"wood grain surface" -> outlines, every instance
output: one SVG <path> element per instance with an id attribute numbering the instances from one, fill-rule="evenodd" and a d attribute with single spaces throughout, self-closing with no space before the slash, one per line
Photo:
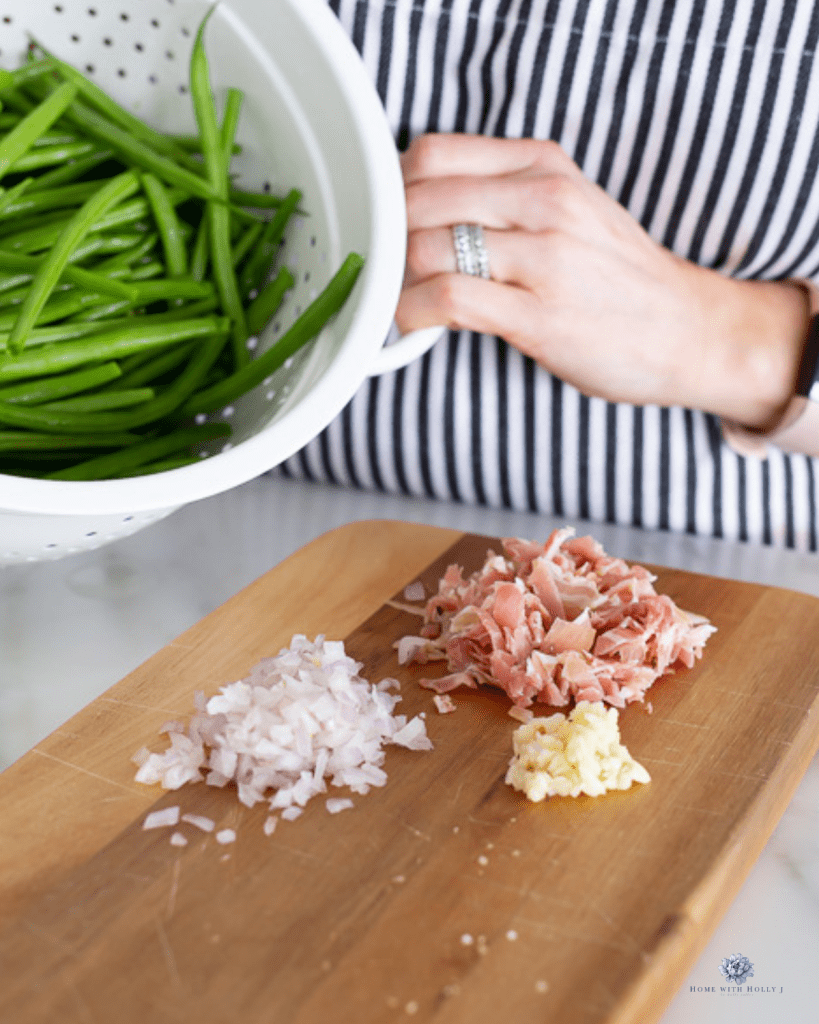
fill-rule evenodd
<path id="1" fill-rule="evenodd" d="M 534 805 L 504 783 L 515 723 L 503 693 L 491 690 L 456 692 L 457 713 L 438 716 L 416 668 L 398 666 L 392 644 L 417 626 L 417 618 L 386 603 L 419 577 L 432 589 L 450 561 L 475 569 L 496 541 L 426 526 L 382 521 L 350 524 L 318 539 L 275 568 L 151 658 L 0 776 L 0 1020 L 23 1024 L 51 1022 L 306 1024 L 378 1024 L 409 1019 L 447 1024 L 649 1024 L 658 1020 L 765 843 L 819 744 L 819 599 L 787 591 L 658 568 L 657 588 L 718 625 L 695 669 L 657 682 L 648 694 L 653 710 L 632 705 L 619 716 L 623 741 L 652 774 L 652 783 L 600 798 L 554 799 Z M 134 783 L 130 756 L 143 744 L 163 749 L 162 722 L 191 714 L 195 689 L 214 692 L 278 650 L 297 632 L 343 639 L 372 682 L 389 675 L 400 679 L 404 714 L 425 712 L 434 751 L 387 748 L 387 786 L 355 799 L 354 809 L 330 816 L 319 797 L 301 817 L 264 836 L 265 805 L 243 808 L 232 791 L 191 784 L 172 794 Z M 170 846 L 170 830 L 142 831 L 147 811 L 175 804 L 237 830 L 237 841 L 228 847 L 187 825 L 188 846 Z"/>

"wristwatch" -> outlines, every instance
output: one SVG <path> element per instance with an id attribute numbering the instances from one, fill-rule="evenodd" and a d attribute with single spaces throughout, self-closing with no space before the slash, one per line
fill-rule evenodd
<path id="1" fill-rule="evenodd" d="M 819 313 L 813 313 L 811 319 L 800 365 L 796 392 L 797 396 L 802 396 L 813 402 L 819 402 Z"/>
<path id="2" fill-rule="evenodd" d="M 819 287 L 808 279 L 792 279 L 792 283 L 799 285 L 808 297 L 810 319 L 797 377 L 795 394 L 776 427 L 765 431 L 756 431 L 725 420 L 721 421 L 723 437 L 727 444 L 740 455 L 765 458 L 769 443 L 788 451 L 819 456 Z"/>

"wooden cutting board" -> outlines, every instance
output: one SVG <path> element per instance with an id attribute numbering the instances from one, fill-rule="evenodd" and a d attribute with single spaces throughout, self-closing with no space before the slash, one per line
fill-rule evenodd
<path id="1" fill-rule="evenodd" d="M 0 775 L 0 1021 L 51 1022 L 306 1024 L 378 1024 L 411 1018 L 448 1024 L 605 1024 L 650 1024 L 657 1021 L 758 855 L 819 744 L 819 600 L 788 591 L 660 569 L 657 587 L 719 626 L 697 668 L 659 682 L 649 693 L 654 713 L 635 705 L 621 713 L 622 740 L 652 774 L 652 784 L 599 798 L 557 799 L 533 805 L 503 782 L 515 723 L 500 692 L 456 692 L 457 713 L 439 716 L 415 669 L 398 667 L 391 644 L 417 626 L 417 618 L 385 603 L 418 577 L 431 588 L 450 561 L 474 569 L 494 541 L 439 528 L 380 521 L 343 526 L 308 545 L 183 634 Z M 162 750 L 161 723 L 192 713 L 194 690 L 215 691 L 288 643 L 295 632 L 343 639 L 369 679 L 399 678 L 405 714 L 426 711 L 433 752 L 387 748 L 388 784 L 355 799 L 355 809 L 331 816 L 316 798 L 301 818 L 263 835 L 266 805 L 245 809 L 232 791 L 193 785 L 171 794 L 136 784 L 130 757 L 143 743 Z M 186 848 L 169 845 L 170 830 L 142 831 L 148 810 L 175 804 L 237 830 L 237 842 L 226 847 L 188 825 Z"/>

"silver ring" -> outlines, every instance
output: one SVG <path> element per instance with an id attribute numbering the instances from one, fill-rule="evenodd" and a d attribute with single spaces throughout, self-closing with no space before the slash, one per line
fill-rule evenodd
<path id="1" fill-rule="evenodd" d="M 455 224 L 452 229 L 452 234 L 458 272 L 473 276 L 478 276 L 486 279 L 490 279 L 489 258 L 485 243 L 483 229 L 480 224 Z"/>

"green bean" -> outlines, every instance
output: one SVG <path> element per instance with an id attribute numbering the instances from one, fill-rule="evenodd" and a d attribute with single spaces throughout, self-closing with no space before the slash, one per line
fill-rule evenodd
<path id="1" fill-rule="evenodd" d="M 115 157 L 112 149 L 98 149 L 87 156 L 76 159 L 62 166 L 37 176 L 33 181 L 32 190 L 51 189 L 75 181 L 98 166 Z"/>
<path id="2" fill-rule="evenodd" d="M 241 264 L 249 252 L 258 242 L 265 227 L 264 222 L 256 222 L 248 226 L 241 234 L 238 240 L 232 250 L 232 260 L 234 268 L 238 268 Z"/>
<path id="3" fill-rule="evenodd" d="M 0 215 L 4 215 L 13 204 L 20 199 L 33 183 L 34 179 L 29 177 L 23 179 L 7 191 L 0 190 Z"/>
<path id="4" fill-rule="evenodd" d="M 164 279 L 157 281 L 138 281 L 133 284 L 136 294 L 137 301 L 145 304 L 162 300 L 187 299 L 191 300 L 208 298 L 214 294 L 213 286 L 208 282 L 198 282 L 187 279 Z"/>
<path id="5" fill-rule="evenodd" d="M 55 70 L 56 63 L 50 55 L 43 58 L 33 58 L 26 63 L 15 69 L 10 72 L 14 85 L 19 86 L 27 83 Z"/>
<path id="6" fill-rule="evenodd" d="M 200 23 L 195 39 L 190 59 L 189 74 L 191 95 L 204 158 L 204 168 L 210 185 L 213 198 L 227 199 L 227 166 L 224 156 L 225 141 L 219 128 L 210 80 L 208 61 L 204 46 L 204 34 L 206 26 L 215 9 L 215 5 L 208 12 Z"/>
<path id="7" fill-rule="evenodd" d="M 31 429 L 61 433 L 108 432 L 116 430 L 131 430 L 163 419 L 175 412 L 190 395 L 199 387 L 224 346 L 227 332 L 208 336 L 195 349 L 189 362 L 175 381 L 154 398 L 130 410 L 90 413 L 50 411 L 45 407 L 21 408 L 0 402 L 0 423 Z"/>
<path id="8" fill-rule="evenodd" d="M 249 361 L 249 354 L 246 345 L 248 334 L 244 309 L 233 265 L 229 233 L 230 215 L 226 208 L 216 203 L 211 203 L 208 210 L 211 260 L 212 267 L 223 310 L 232 321 L 233 327 L 231 332 L 233 356 L 237 366 L 245 366 Z"/>
<path id="9" fill-rule="evenodd" d="M 0 451 L 13 454 L 22 452 L 47 451 L 58 451 L 62 449 L 102 448 L 123 449 L 142 440 L 139 434 L 128 432 L 120 432 L 104 435 L 63 435 L 40 433 L 25 431 L 0 431 Z"/>
<path id="10" fill-rule="evenodd" d="M 281 305 L 285 294 L 295 283 L 292 273 L 284 266 L 274 279 L 261 290 L 248 308 L 247 315 L 248 328 L 252 335 L 258 335 L 263 329 Z"/>
<path id="11" fill-rule="evenodd" d="M 16 274 L 4 278 L 0 283 L 0 296 L 10 292 L 16 296 L 20 291 L 20 287 L 27 284 L 32 278 L 33 274 Z M 20 294 L 22 299 L 22 292 Z"/>
<path id="12" fill-rule="evenodd" d="M 120 367 L 116 362 L 108 362 L 64 374 L 30 380 L 0 388 L 0 401 L 29 405 L 34 405 L 63 398 L 108 384 L 124 376 Z"/>
<path id="13" fill-rule="evenodd" d="M 42 147 L 47 147 L 62 146 L 75 143 L 82 141 L 76 134 L 66 132 L 50 131 L 42 135 L 32 144 L 33 148 Z"/>
<path id="14" fill-rule="evenodd" d="M 218 299 L 212 293 L 208 298 L 185 303 L 180 306 L 176 306 L 166 311 L 140 315 L 140 322 L 167 323 L 185 319 L 191 319 L 205 315 L 218 309 Z M 122 323 L 133 323 L 133 318 L 125 318 Z"/>
<path id="15" fill-rule="evenodd" d="M 172 134 L 171 137 L 179 148 L 190 154 L 197 154 L 201 155 L 202 149 L 200 135 L 180 134 Z M 231 148 L 231 155 L 239 155 L 242 151 L 242 146 L 234 142 Z"/>
<path id="16" fill-rule="evenodd" d="M 109 296 L 81 291 L 70 286 L 59 285 L 57 289 L 57 297 L 49 301 L 38 314 L 35 323 L 38 326 L 53 324 L 90 308 L 110 301 Z M 6 332 L 6 346 L 24 305 L 20 303 L 15 309 L 0 315 L 0 332 Z"/>
<path id="17" fill-rule="evenodd" d="M 156 280 L 145 280 L 146 272 L 155 268 L 158 274 L 164 270 L 160 264 L 143 265 L 139 274 L 133 274 L 131 278 L 131 286 L 134 290 L 136 298 L 130 301 L 122 301 L 99 306 L 93 309 L 75 314 L 74 319 L 85 321 L 96 320 L 160 301 L 175 302 L 193 299 L 207 299 L 213 296 L 213 287 L 208 283 L 200 283 L 180 278 Z"/>
<path id="18" fill-rule="evenodd" d="M 0 235 L 3 247 L 9 249 L 13 247 L 18 251 L 30 251 L 37 248 L 47 248 L 68 220 L 69 211 L 58 210 L 23 218 L 15 218 L 0 224 Z"/>
<path id="19" fill-rule="evenodd" d="M 207 270 L 209 254 L 209 235 L 208 218 L 205 214 L 201 219 L 192 251 L 190 262 L 190 275 L 193 280 L 200 281 L 204 280 Z"/>
<path id="20" fill-rule="evenodd" d="M 0 314 L 0 318 L 5 317 L 13 311 L 6 307 L 15 306 L 19 308 L 28 293 L 33 275 L 33 273 L 26 276 L 24 283 L 18 287 L 10 289 L 4 289 L 0 295 L 0 306 L 5 307 Z M 73 286 L 69 283 L 61 282 L 55 288 L 55 293 L 62 293 L 61 298 L 67 292 L 71 291 Z M 6 321 L 11 326 L 11 322 Z"/>
<path id="21" fill-rule="evenodd" d="M 64 83 L 36 107 L 0 140 L 0 178 L 6 175 L 11 167 L 29 150 L 34 141 L 48 129 L 65 111 L 77 95 L 77 88 L 69 83 Z"/>
<path id="22" fill-rule="evenodd" d="M 205 179 L 156 152 L 126 131 L 82 103 L 74 101 L 68 114 L 72 121 L 94 138 L 124 156 L 140 169 L 152 171 L 167 184 L 176 185 L 201 198 L 208 199 L 214 196 L 213 189 Z"/>
<path id="23" fill-rule="evenodd" d="M 196 171 L 200 165 L 193 161 L 184 147 L 179 145 L 173 135 L 165 135 L 155 130 L 118 103 L 88 78 L 69 64 L 56 58 L 52 54 L 48 54 L 54 68 L 60 76 L 75 86 L 78 92 L 92 108 L 147 146 L 185 165 L 190 169 Z M 40 46 L 44 53 L 49 52 Z"/>
<path id="24" fill-rule="evenodd" d="M 191 354 L 190 346 L 179 345 L 161 352 L 157 355 L 149 355 L 147 359 L 139 365 L 132 367 L 124 361 L 120 365 L 122 372 L 122 377 L 112 382 L 117 387 L 138 387 L 150 381 L 155 380 L 187 360 Z M 133 359 L 140 357 L 129 357 Z"/>
<path id="25" fill-rule="evenodd" d="M 65 279 L 80 287 L 133 300 L 137 298 L 135 288 L 102 274 L 69 264 L 65 265 L 62 275 Z M 35 257 L 0 249 L 0 269 L 36 271 L 43 263 L 43 257 Z"/>
<path id="26" fill-rule="evenodd" d="M 136 244 L 99 263 L 96 268 L 99 273 L 108 273 L 121 268 L 128 268 L 151 252 L 159 241 L 159 236 L 155 234 L 149 234 L 143 238 Z"/>
<path id="27" fill-rule="evenodd" d="M 194 464 L 202 460 L 199 455 L 188 455 L 168 458 L 150 462 L 140 466 L 122 470 L 110 475 L 114 478 L 120 478 L 159 473 Z"/>
<path id="28" fill-rule="evenodd" d="M 161 277 L 165 270 L 164 264 L 155 260 L 139 264 L 131 269 L 130 274 L 130 280 L 134 282 L 146 281 L 157 277 Z"/>
<path id="29" fill-rule="evenodd" d="M 192 396 L 182 407 L 182 413 L 189 415 L 209 412 L 220 409 L 263 381 L 308 342 L 318 335 L 329 320 L 342 306 L 352 290 L 363 264 L 363 258 L 355 253 L 350 253 L 328 285 L 297 319 L 291 327 L 266 351 L 246 366 L 236 371 L 223 381 Z"/>
<path id="30" fill-rule="evenodd" d="M 101 186 L 98 181 L 63 186 L 62 188 L 40 189 L 26 195 L 21 195 L 6 204 L 2 212 L 7 216 L 16 216 L 40 212 L 57 208 L 79 205 L 92 195 Z"/>
<path id="31" fill-rule="evenodd" d="M 96 194 L 87 200 L 72 218 L 35 274 L 29 294 L 23 303 L 18 319 L 5 345 L 12 354 L 22 351 L 27 333 L 34 325 L 53 288 L 67 265 L 71 254 L 93 225 L 109 208 L 131 195 L 138 189 L 139 183 L 133 172 L 124 172 L 100 188 Z"/>
<path id="32" fill-rule="evenodd" d="M 3 108 L 7 107 L 19 114 L 21 118 L 26 116 L 34 111 L 36 107 L 36 103 L 31 100 L 18 89 L 14 88 L 3 89 L 2 96 Z"/>
<path id="33" fill-rule="evenodd" d="M 144 403 L 155 397 L 155 389 L 148 387 L 121 389 L 96 393 L 91 395 L 81 395 L 49 402 L 40 406 L 41 409 L 53 412 L 94 412 L 125 408 Z"/>
<path id="34" fill-rule="evenodd" d="M 3 237 L 3 248 L 30 253 L 51 248 L 56 242 L 62 230 L 72 220 L 62 212 L 55 215 L 53 219 L 39 217 L 35 219 L 39 226 L 19 231 Z M 128 203 L 123 203 L 117 208 L 98 218 L 96 222 L 89 226 L 88 233 L 101 232 L 127 224 L 135 225 L 149 214 L 149 207 L 146 200 L 138 199 Z"/>
<path id="35" fill-rule="evenodd" d="M 155 324 L 142 322 L 142 318 L 132 321 L 126 326 L 117 326 L 82 337 L 72 339 L 53 345 L 41 345 L 26 349 L 18 355 L 0 354 L 0 381 L 40 376 L 68 370 L 86 363 L 114 359 L 137 352 L 159 348 L 196 338 L 207 337 L 215 333 L 226 333 L 229 329 L 229 322 L 223 317 L 200 317 L 194 319 Z"/>
<path id="36" fill-rule="evenodd" d="M 227 202 L 229 187 L 226 149 L 233 140 L 224 137 L 218 125 L 207 58 L 204 46 L 204 33 L 207 23 L 215 8 L 212 7 L 199 25 L 190 60 L 190 88 L 197 124 L 202 142 L 203 157 L 208 179 L 216 198 Z M 209 202 L 207 208 L 210 242 L 211 264 L 223 310 L 233 323 L 231 335 L 234 360 L 237 366 L 248 365 L 249 355 L 246 344 L 248 335 L 244 309 L 232 260 L 230 233 L 230 212 L 222 203 Z M 236 127 L 229 122 L 227 128 Z"/>
<path id="37" fill-rule="evenodd" d="M 265 228 L 253 253 L 249 258 L 240 275 L 240 286 L 246 300 L 254 290 L 258 290 L 263 286 L 271 272 L 286 228 L 302 197 L 300 192 L 294 189 L 289 193 Z"/>
<path id="38" fill-rule="evenodd" d="M 265 192 L 261 193 L 232 188 L 228 192 L 229 201 L 240 206 L 245 206 L 254 207 L 258 209 L 277 209 L 282 203 L 286 197 L 279 196 L 271 193 Z"/>
<path id="39" fill-rule="evenodd" d="M 66 161 L 79 158 L 94 153 L 97 147 L 94 142 L 78 142 L 32 149 L 18 158 L 8 166 L 6 173 L 25 173 L 45 167 L 60 166 L 64 165 Z"/>
<path id="40" fill-rule="evenodd" d="M 135 233 L 109 234 L 91 236 L 81 243 L 72 255 L 72 262 L 79 262 L 92 255 L 120 254 L 128 251 L 145 240 L 146 235 Z"/>
<path id="41" fill-rule="evenodd" d="M 231 433 L 229 425 L 222 423 L 206 423 L 199 426 L 190 427 L 176 431 L 162 438 L 155 439 L 131 446 L 121 452 L 113 453 L 109 456 L 101 456 L 76 466 L 48 474 L 50 479 L 65 480 L 92 480 L 121 475 L 127 471 L 157 460 L 174 452 L 190 448 L 208 441 L 229 437 Z"/>
<path id="42" fill-rule="evenodd" d="M 93 224 L 89 230 L 103 232 L 122 225 L 144 220 L 150 215 L 150 206 L 147 200 L 139 198 L 126 203 L 122 203 L 99 217 Z"/>
<path id="43" fill-rule="evenodd" d="M 169 198 L 168 191 L 162 182 L 150 172 L 143 172 L 142 183 L 152 210 L 162 243 L 168 274 L 171 278 L 183 277 L 187 272 L 187 256 L 185 241 L 175 209 Z"/>
<path id="44" fill-rule="evenodd" d="M 107 321 L 111 318 L 119 319 L 118 314 L 126 314 L 141 304 L 132 300 L 117 300 L 113 302 L 108 302 L 89 308 L 84 308 L 70 317 L 67 322 L 74 323 L 102 323 Z"/>
<path id="45" fill-rule="evenodd" d="M 235 136 L 244 99 L 244 95 L 241 90 L 232 87 L 227 89 L 223 119 L 220 132 L 223 151 L 222 157 L 224 169 L 226 174 L 234 148 Z"/>
<path id="46" fill-rule="evenodd" d="M 104 330 L 111 329 L 108 324 L 72 323 L 64 320 L 62 323 L 33 329 L 30 333 L 26 343 L 26 349 L 33 348 L 44 345 L 61 342 L 100 333 Z M 0 329 L 0 345 L 5 344 L 9 331 Z M 132 320 L 127 320 L 128 325 L 132 324 Z M 144 322 L 144 317 L 140 322 Z"/>

